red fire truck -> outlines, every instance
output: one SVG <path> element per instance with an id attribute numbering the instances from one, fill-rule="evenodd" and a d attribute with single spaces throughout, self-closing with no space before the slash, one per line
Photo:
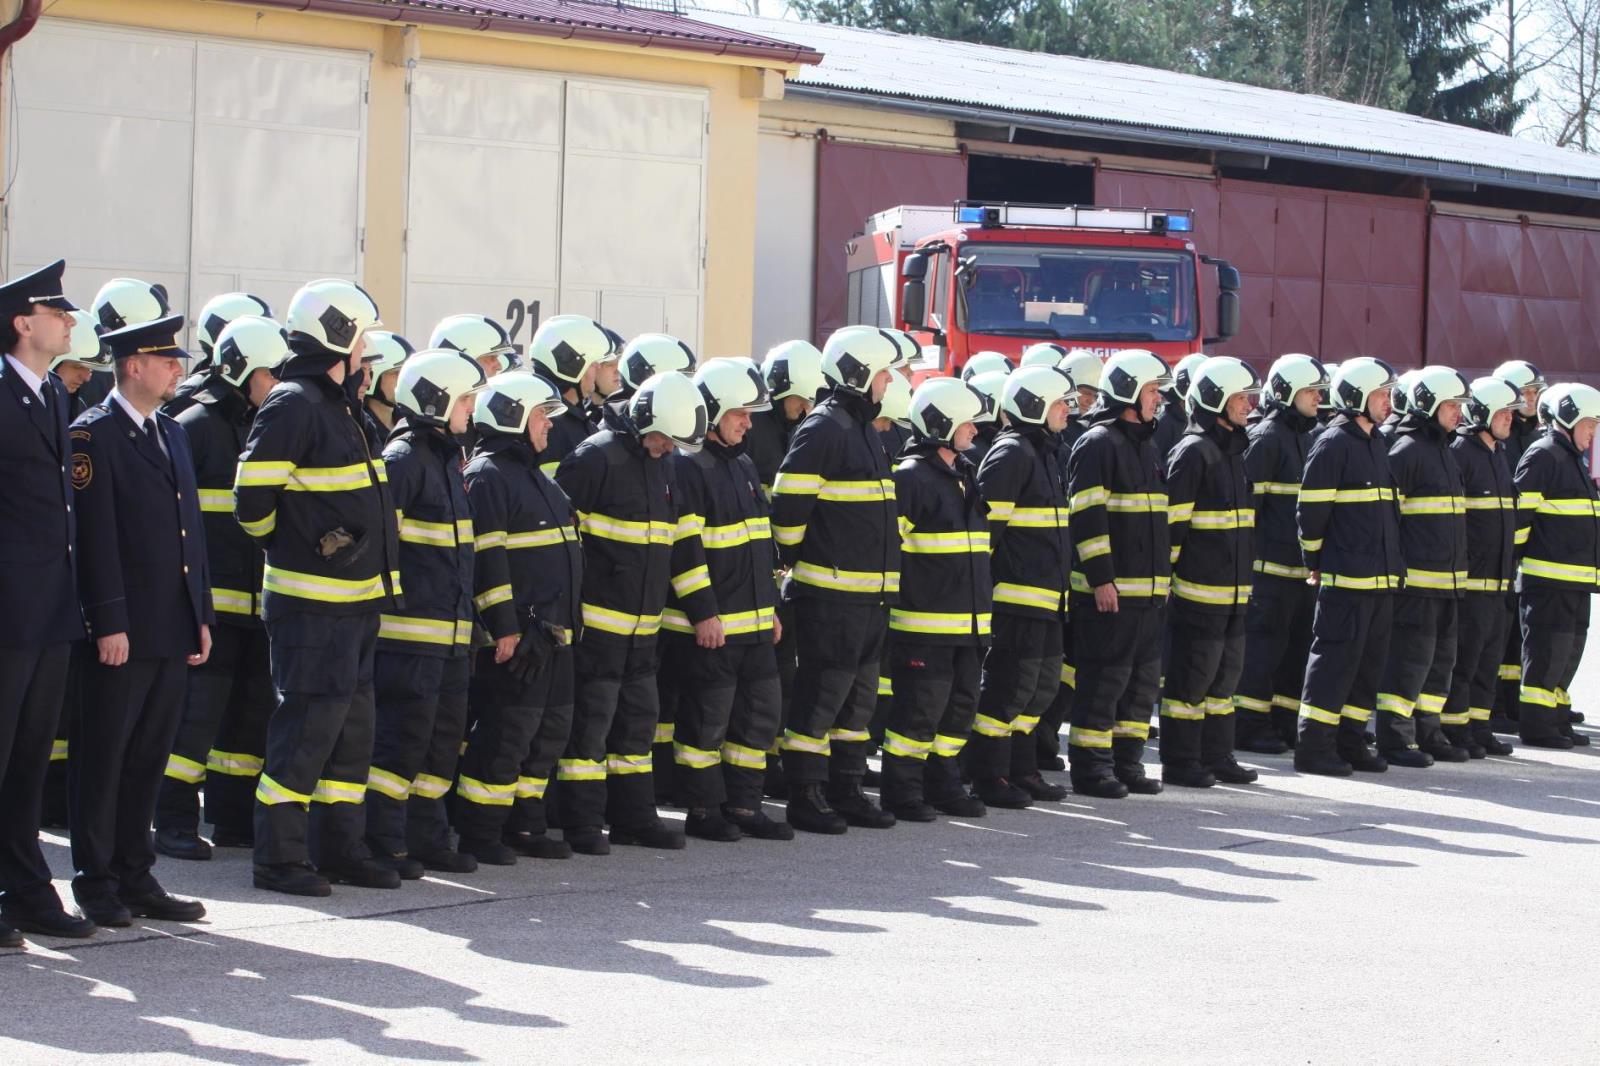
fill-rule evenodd
<path id="1" fill-rule="evenodd" d="M 957 374 L 971 354 L 992 349 L 1016 360 L 1026 347 L 1044 341 L 1106 353 L 1133 347 L 1151 350 L 1170 362 L 1231 336 L 1238 328 L 1240 275 L 1229 263 L 1195 252 L 1190 211 L 957 202 L 951 207 L 898 206 L 868 218 L 863 235 L 847 243 L 849 279 L 848 322 L 892 326 L 912 331 L 924 347 L 920 372 Z M 1215 307 L 1204 307 L 1200 274 L 1202 266 L 1215 271 Z"/>

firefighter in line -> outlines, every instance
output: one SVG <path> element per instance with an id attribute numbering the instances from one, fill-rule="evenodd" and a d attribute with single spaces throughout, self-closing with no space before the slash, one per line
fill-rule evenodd
<path id="1" fill-rule="evenodd" d="M 1172 371 L 1169 386 L 1162 391 L 1163 405 L 1157 419 L 1152 442 L 1160 478 L 1165 476 L 1167 460 L 1172 449 L 1187 429 L 1189 423 L 1186 398 L 1193 374 L 1208 357 L 1203 353 L 1190 353 L 1179 359 Z"/>
<path id="2" fill-rule="evenodd" d="M 899 542 L 892 472 L 872 423 L 903 350 L 891 336 L 874 328 L 836 331 L 824 348 L 823 373 L 830 386 L 793 437 L 773 487 L 772 527 L 782 562 L 789 568 L 782 595 L 794 604 L 798 666 L 786 719 L 782 756 L 788 785 L 787 822 L 797 830 L 837 834 L 851 826 L 887 829 L 895 819 L 867 797 L 861 788 L 889 607 L 894 605 L 899 585 Z"/>
<path id="3" fill-rule="evenodd" d="M 1454 745 L 1443 731 L 1441 719 L 1455 663 L 1459 607 L 1468 575 L 1467 529 L 1462 475 L 1450 445 L 1469 394 L 1467 384 L 1454 369 L 1435 365 L 1412 372 L 1405 417 L 1392 429 L 1389 461 L 1398 497 L 1401 554 L 1405 564 L 1404 584 L 1395 599 L 1392 639 L 1377 698 L 1377 749 L 1390 765 L 1424 768 L 1436 761 L 1465 762 L 1470 758 L 1467 748 Z"/>
<path id="4" fill-rule="evenodd" d="M 94 326 L 92 318 L 88 312 L 77 310 L 70 312 L 74 321 L 71 338 L 72 347 L 67 353 L 52 360 L 51 370 L 57 374 L 70 397 L 69 414 L 74 419 L 90 407 L 83 394 L 83 386 L 89 382 L 94 373 L 111 373 L 114 368 L 114 360 Z"/>
<path id="5" fill-rule="evenodd" d="M 776 560 L 767 504 L 756 468 L 743 447 L 753 414 L 771 407 L 766 383 L 756 365 L 748 358 L 723 358 L 701 366 L 693 378 L 707 412 L 705 445 L 697 451 L 680 450 L 673 458 L 679 517 L 672 550 L 673 596 L 663 615 L 663 649 L 678 680 L 673 751 L 677 800 L 687 809 L 686 834 L 700 839 L 729 842 L 745 837 L 792 840 L 793 828 L 769 818 L 760 808 L 766 759 L 781 725 L 782 702 L 775 645 L 778 638 Z"/>
<path id="6" fill-rule="evenodd" d="M 188 375 L 179 385 L 173 398 L 163 405 L 164 412 L 175 419 L 194 402 L 192 398 L 209 383 L 217 371 L 216 348 L 222 333 L 231 322 L 242 317 L 271 318 L 272 313 L 266 301 L 252 294 L 241 292 L 231 292 L 214 296 L 203 305 L 195 320 L 195 340 L 202 357 L 190 366 Z"/>
<path id="7" fill-rule="evenodd" d="M 1539 415 L 1539 398 L 1549 384 L 1537 366 L 1524 360 L 1507 360 L 1494 369 L 1492 376 L 1505 380 L 1518 390 L 1520 402 L 1504 445 L 1507 464 L 1514 475 L 1523 454 L 1543 433 Z M 1521 671 L 1521 634 L 1516 595 L 1510 598 L 1506 645 L 1498 675 L 1498 682 L 1491 720 L 1496 733 L 1514 735 L 1518 732 L 1517 720 Z"/>
<path id="8" fill-rule="evenodd" d="M 363 887 L 398 888 L 399 874 L 375 861 L 365 843 L 365 795 L 372 751 L 374 714 L 373 663 L 381 613 L 400 606 L 398 527 L 381 458 L 369 452 L 358 409 L 344 385 L 359 375 L 366 331 L 378 324 L 378 308 L 364 289 L 345 280 L 322 279 L 303 286 L 292 299 L 286 319 L 291 355 L 279 369 L 280 382 L 261 405 L 250 430 L 235 480 L 235 517 L 266 550 L 262 615 L 268 632 L 277 705 L 269 720 L 265 764 L 256 792 L 254 884 L 263 890 L 326 897 L 334 881 Z"/>
<path id="9" fill-rule="evenodd" d="M 1378 432 L 1387 446 L 1392 449 L 1396 441 L 1396 433 L 1406 416 L 1410 406 L 1411 387 L 1422 372 L 1421 367 L 1402 372 L 1390 389 L 1390 413 L 1379 426 Z"/>
<path id="10" fill-rule="evenodd" d="M 564 401 L 565 408 L 552 418 L 546 446 L 540 453 L 541 471 L 553 479 L 560 462 L 597 429 L 585 416 L 584 401 L 592 389 L 601 364 L 618 358 L 612 334 L 595 321 L 578 315 L 557 315 L 541 323 L 528 344 L 529 367 L 550 382 Z"/>
<path id="11" fill-rule="evenodd" d="M 1461 423 L 1449 444 L 1462 478 L 1467 542 L 1467 574 L 1464 594 L 1458 605 L 1457 651 L 1448 698 L 1442 716 L 1444 732 L 1455 746 L 1465 749 L 1472 758 L 1512 754 L 1512 745 L 1496 737 L 1489 724 L 1511 615 L 1506 606 L 1508 600 L 1514 602 L 1516 495 L 1504 445 L 1522 398 L 1511 382 L 1490 376 L 1473 380 Z"/>
<path id="12" fill-rule="evenodd" d="M 478 363 L 486 380 L 504 372 L 520 368 L 522 364 L 516 349 L 502 325 L 492 317 L 478 314 L 457 314 L 448 316 L 435 325 L 428 342 L 428 349 L 450 349 L 461 353 Z"/>
<path id="13" fill-rule="evenodd" d="M 907 376 L 909 367 L 901 367 L 893 373 L 873 423 L 891 468 L 898 462 L 903 449 L 912 438 L 910 415 L 912 389 Z M 885 636 L 884 650 L 880 656 L 877 698 L 868 727 L 871 751 L 881 745 L 885 726 L 892 709 L 893 693 L 890 664 L 893 655 L 894 631 L 892 626 Z M 864 784 L 879 784 L 877 774 L 869 768 L 864 777 Z M 898 331 L 888 331 L 892 337 L 898 337 Z"/>
<path id="14" fill-rule="evenodd" d="M 656 809 L 652 769 L 652 747 L 658 722 L 657 638 L 670 586 L 672 544 L 678 517 L 670 456 L 674 448 L 698 449 L 706 433 L 706 411 L 697 389 L 686 375 L 672 371 L 649 378 L 628 401 L 624 428 L 601 430 L 561 461 L 555 480 L 577 509 L 586 566 L 581 601 L 582 633 L 575 650 L 575 712 L 568 748 L 558 764 L 559 806 L 566 841 L 580 854 L 607 854 L 611 844 L 682 849 L 685 835 L 661 822 Z"/>
<path id="15" fill-rule="evenodd" d="M 1058 440 L 1075 408 L 1075 386 L 1069 377 L 1053 366 L 1014 370 L 1007 380 L 1001 403 L 1008 424 L 977 469 L 976 480 L 988 513 L 992 550 L 993 640 L 984 658 L 977 712 L 964 759 L 977 796 L 986 806 L 1019 809 L 1037 800 L 1057 801 L 1066 797 L 1066 788 L 1044 780 L 1037 767 L 1037 746 L 1033 733 L 1060 689 L 1067 607 L 1067 577 L 1072 557 L 1066 472 Z"/>
<path id="16" fill-rule="evenodd" d="M 1361 357 L 1341 363 L 1328 392 L 1336 413 L 1314 443 L 1308 455 L 1298 499 L 1297 522 L 1304 561 L 1317 591 L 1311 646 L 1303 686 L 1294 764 L 1300 772 L 1335 776 L 1384 771 L 1388 764 L 1367 743 L 1366 725 L 1370 721 L 1391 641 L 1395 592 L 1401 587 L 1403 572 L 1397 501 L 1385 443 L 1375 430 L 1389 414 L 1393 369 L 1376 358 Z"/>
<path id="17" fill-rule="evenodd" d="M 1279 357 L 1268 370 L 1265 394 L 1266 414 L 1251 427 L 1244 459 L 1246 476 L 1252 487 L 1254 514 L 1254 573 L 1250 602 L 1246 612 L 1244 664 L 1233 702 L 1238 713 L 1235 740 L 1238 750 L 1264 754 L 1282 754 L 1294 745 L 1316 596 L 1299 544 L 1295 512 L 1305 462 L 1317 427 L 1317 413 L 1329 381 L 1324 365 L 1309 355 L 1290 353 Z"/>
<path id="18" fill-rule="evenodd" d="M 262 548 L 241 529 L 232 512 L 235 473 L 256 411 L 277 382 L 272 370 L 289 354 L 287 334 L 278 322 L 248 314 L 226 325 L 212 350 L 213 370 L 190 394 L 188 406 L 175 418 L 186 433 L 194 465 L 216 621 L 208 662 L 189 671 L 184 711 L 167 763 L 155 814 L 155 850 L 176 859 L 211 859 L 212 847 L 250 847 L 253 842 L 253 798 L 262 767 L 268 719 L 275 704 L 266 633 L 260 621 L 263 566 Z M 200 790 L 204 786 L 206 820 L 215 827 L 210 843 L 200 835 Z"/>
<path id="19" fill-rule="evenodd" d="M 1253 370 L 1236 357 L 1210 357 L 1195 370 L 1187 393 L 1190 427 L 1172 450 L 1167 471 L 1168 512 L 1173 570 L 1170 628 L 1170 659 L 1160 704 L 1163 783 L 1204 789 L 1217 783 L 1248 784 L 1257 780 L 1257 772 L 1240 767 L 1234 756 L 1235 724 L 1234 694 L 1243 664 L 1246 611 L 1252 589 L 1254 506 L 1243 457 L 1249 442 L 1245 427 L 1262 384 Z"/>
<path id="20" fill-rule="evenodd" d="M 1074 792 L 1105 798 L 1160 793 L 1162 783 L 1145 775 L 1141 761 L 1150 730 L 1150 715 L 1159 693 L 1165 604 L 1170 588 L 1171 561 L 1166 496 L 1160 480 L 1152 442 L 1162 390 L 1170 385 L 1165 363 L 1148 351 L 1131 349 L 1113 355 L 1102 367 L 1100 412 L 1073 449 L 1067 472 L 1077 562 L 1071 574 L 1072 645 L 1077 673 L 1069 734 L 1069 765 Z"/>
<path id="21" fill-rule="evenodd" d="M 363 428 L 373 454 L 381 454 L 396 420 L 394 397 L 400 367 L 416 351 L 409 341 L 398 333 L 373 329 L 366 334 L 362 365 L 364 380 L 361 411 Z"/>
<path id="22" fill-rule="evenodd" d="M 1600 497 L 1585 461 L 1600 423 L 1600 391 L 1583 383 L 1546 389 L 1539 402 L 1540 413 L 1548 415 L 1548 432 L 1525 450 L 1514 474 L 1518 497 L 1516 541 L 1520 549 L 1518 603 L 1522 640 L 1518 733 L 1526 746 L 1561 750 L 1590 744 L 1589 737 L 1574 732 L 1568 692 L 1582 658 L 1590 616 L 1592 595 L 1600 586 Z"/>
<path id="23" fill-rule="evenodd" d="M 890 630 L 895 634 L 889 667 L 895 696 L 884 734 L 881 794 L 885 808 L 899 820 L 927 823 L 939 813 L 965 817 L 986 815 L 986 805 L 963 786 L 959 757 L 968 742 L 976 713 L 983 657 L 992 631 L 989 512 L 980 494 L 973 465 L 962 456 L 976 431 L 975 419 L 986 409 L 986 400 L 967 384 L 951 378 L 931 378 L 916 389 L 910 406 L 915 438 L 894 470 L 899 513 L 903 582 L 899 602 L 890 612 Z"/>
<path id="24" fill-rule="evenodd" d="M 545 805 L 550 776 L 569 739 L 573 709 L 573 641 L 580 631 L 579 592 L 583 582 L 584 559 L 577 532 L 577 516 L 566 494 L 541 469 L 541 456 L 548 443 L 552 417 L 567 409 L 557 389 L 540 375 L 516 371 L 493 378 L 477 399 L 473 416 L 477 446 L 464 474 L 475 534 L 475 606 L 493 644 L 478 652 L 469 701 L 475 717 L 459 766 L 454 811 L 460 851 L 487 865 L 514 865 L 519 856 L 565 860 L 573 853 L 566 841 L 549 837 Z"/>
<path id="25" fill-rule="evenodd" d="M 461 471 L 460 440 L 472 415 L 475 396 L 486 380 L 483 360 L 460 348 L 438 347 L 415 353 L 403 363 L 394 389 L 397 423 L 382 454 L 389 495 L 399 522 L 399 566 L 404 605 L 381 615 L 374 661 L 375 724 L 372 757 L 367 779 L 366 839 L 375 861 L 411 881 L 427 870 L 462 874 L 476 869 L 476 859 L 453 849 L 443 801 L 454 783 L 460 746 L 466 732 L 474 606 L 474 531 Z"/>
<path id="26" fill-rule="evenodd" d="M 1001 406 L 1001 400 L 1009 373 L 1005 371 L 990 371 L 964 379 L 965 383 L 980 395 L 985 405 L 982 415 L 975 421 L 976 431 L 971 444 L 962 455 L 976 468 L 980 465 L 1002 431 L 1006 428 Z"/>

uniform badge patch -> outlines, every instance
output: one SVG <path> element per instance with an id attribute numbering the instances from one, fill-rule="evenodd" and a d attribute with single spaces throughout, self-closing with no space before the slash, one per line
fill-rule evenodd
<path id="1" fill-rule="evenodd" d="M 88 455 L 81 453 L 73 453 L 71 467 L 71 481 L 74 488 L 80 490 L 87 488 L 91 482 L 93 474 L 91 461 Z"/>

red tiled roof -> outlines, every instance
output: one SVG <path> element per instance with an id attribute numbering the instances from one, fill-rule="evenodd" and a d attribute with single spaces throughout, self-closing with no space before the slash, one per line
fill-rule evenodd
<path id="1" fill-rule="evenodd" d="M 469 3 L 452 0 L 234 0 L 258 7 L 266 6 L 391 21 L 624 44 L 771 60 L 776 62 L 810 64 L 820 62 L 822 55 L 811 48 L 740 30 L 725 28 L 672 12 L 597 0 L 475 0 Z"/>

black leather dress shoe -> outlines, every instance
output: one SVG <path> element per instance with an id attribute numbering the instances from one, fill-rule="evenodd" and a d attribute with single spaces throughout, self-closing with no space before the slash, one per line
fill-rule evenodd
<path id="1" fill-rule="evenodd" d="M 175 897 L 161 890 L 140 894 L 121 894 L 119 900 L 132 916 L 164 921 L 190 922 L 200 920 L 207 913 L 201 901 Z"/>
<path id="2" fill-rule="evenodd" d="M 86 918 L 71 914 L 61 909 L 40 912 L 36 911 L 8 910 L 3 913 L 4 923 L 21 932 L 37 935 L 81 939 L 92 936 L 97 928 L 94 922 Z"/>
<path id="3" fill-rule="evenodd" d="M 77 900 L 84 917 L 96 925 L 105 928 L 119 928 L 131 926 L 133 915 L 115 896 L 103 896 Z"/>

